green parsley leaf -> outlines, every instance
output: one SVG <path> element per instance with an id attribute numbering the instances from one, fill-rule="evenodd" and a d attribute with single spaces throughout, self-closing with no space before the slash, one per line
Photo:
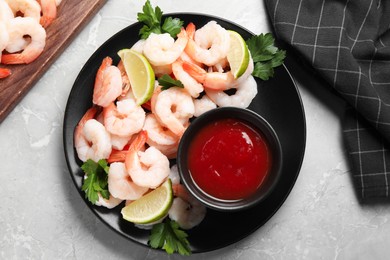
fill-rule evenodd
<path id="1" fill-rule="evenodd" d="M 279 50 L 274 44 L 275 40 L 271 33 L 267 33 L 253 36 L 246 41 L 248 48 L 250 51 L 255 67 L 252 75 L 259 78 L 263 80 L 267 80 L 274 75 L 274 68 L 282 65 L 286 54 L 285 50 Z"/>
<path id="2" fill-rule="evenodd" d="M 182 255 L 190 255 L 191 251 L 187 237 L 188 236 L 185 231 L 181 230 L 177 222 L 172 220 L 167 219 L 167 220 L 161 223 L 157 224 L 153 226 L 149 240 L 149 243 L 152 248 L 160 248 L 165 250 L 168 254 L 172 254 L 176 252 Z"/>
<path id="3" fill-rule="evenodd" d="M 168 18 L 164 20 L 164 24 L 162 26 L 162 31 L 170 34 L 171 36 L 171 37 L 175 38 L 177 34 L 179 34 L 184 23 L 184 22 L 177 18 L 168 17 Z"/>
<path id="4" fill-rule="evenodd" d="M 138 21 L 144 24 L 139 33 L 142 39 L 148 38 L 151 33 L 161 34 L 164 33 L 169 33 L 174 39 L 180 31 L 182 26 L 183 26 L 184 22 L 177 18 L 168 17 L 168 18 L 164 20 L 162 27 L 161 22 L 163 11 L 162 13 L 161 9 L 157 6 L 154 10 L 149 0 L 147 0 L 143 8 L 143 13 L 137 13 L 137 17 Z"/>
<path id="5" fill-rule="evenodd" d="M 108 199 L 110 195 L 108 189 L 108 182 L 107 184 L 108 177 L 109 167 L 106 160 L 102 159 L 97 162 L 97 163 L 90 159 L 88 159 L 81 167 L 87 176 L 82 186 L 82 189 L 85 193 L 85 197 L 94 205 L 98 200 L 98 193 L 100 193 L 103 198 Z"/>
<path id="6" fill-rule="evenodd" d="M 184 88 L 184 86 L 180 80 L 174 80 L 170 75 L 166 74 L 165 74 L 159 78 L 158 79 L 159 85 L 162 86 L 162 90 L 166 90 L 170 88 L 171 87 L 177 87 Z"/>

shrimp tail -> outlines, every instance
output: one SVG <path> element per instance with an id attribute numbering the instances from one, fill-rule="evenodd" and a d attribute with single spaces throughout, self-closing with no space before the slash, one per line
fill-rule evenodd
<path id="1" fill-rule="evenodd" d="M 148 135 L 146 130 L 141 130 L 143 131 L 140 131 L 136 138 L 131 144 L 129 147 L 129 152 L 138 152 L 145 144 L 148 138 Z"/>
<path id="2" fill-rule="evenodd" d="M 110 164 L 114 162 L 125 162 L 126 154 L 127 156 L 127 151 L 123 150 L 119 151 L 120 150 L 115 150 L 113 149 L 108 159 L 107 160 L 108 163 Z"/>
<path id="3" fill-rule="evenodd" d="M 3 54 L 2 57 L 2 63 L 5 64 L 28 64 L 32 62 L 36 59 L 37 59 L 40 54 L 42 53 L 43 49 L 29 49 L 31 50 L 24 49 L 26 50 L 21 53 L 11 54 Z"/>
<path id="4" fill-rule="evenodd" d="M 11 70 L 10 70 L 6 68 L 0 68 L 0 79 L 5 78 L 11 75 L 12 74 Z"/>
<path id="5" fill-rule="evenodd" d="M 42 16 L 40 20 L 40 24 L 45 28 L 47 28 L 53 21 L 57 16 L 57 8 L 55 0 L 40 0 L 41 7 L 42 11 Z"/>
<path id="6" fill-rule="evenodd" d="M 196 30 L 196 28 L 195 24 L 191 22 L 191 23 L 188 24 L 186 28 L 186 32 L 189 39 L 193 40 L 194 39 L 194 35 Z"/>
<path id="7" fill-rule="evenodd" d="M 193 63 L 191 63 L 187 61 L 183 61 L 183 66 L 182 64 L 183 69 L 195 79 L 199 82 L 202 83 L 204 82 L 206 75 L 207 72 L 199 66 Z"/>

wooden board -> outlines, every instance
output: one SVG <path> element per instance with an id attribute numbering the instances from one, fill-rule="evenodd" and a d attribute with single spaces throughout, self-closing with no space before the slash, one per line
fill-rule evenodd
<path id="1" fill-rule="evenodd" d="M 63 0 L 59 6 L 57 13 L 58 17 L 47 29 L 47 39 L 45 49 L 41 55 L 32 63 L 25 65 L 4 65 L 0 64 L 1 67 L 6 67 L 12 69 L 12 75 L 4 79 L 0 79 L 0 124 L 8 114 L 34 85 L 55 60 L 65 49 L 75 37 L 93 16 L 104 4 L 107 0 Z"/>

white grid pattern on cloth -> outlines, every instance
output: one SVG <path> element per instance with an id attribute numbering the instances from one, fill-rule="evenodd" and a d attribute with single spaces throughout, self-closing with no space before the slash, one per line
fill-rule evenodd
<path id="1" fill-rule="evenodd" d="M 372 36 L 376 26 L 375 21 L 380 21 L 380 15 L 390 15 L 390 9 L 382 9 L 387 7 L 380 2 L 375 5 L 373 1 L 355 0 L 351 1 L 307 0 L 294 1 L 286 0 L 265 0 L 277 36 L 297 50 L 302 54 L 328 83 L 357 111 L 356 116 L 352 116 L 354 124 L 348 124 L 343 130 L 345 135 L 354 136 L 349 151 L 354 168 L 353 177 L 357 179 L 362 198 L 374 196 L 376 191 L 381 196 L 389 197 L 389 187 L 387 174 L 390 174 L 390 152 L 387 145 L 390 140 L 390 99 L 384 100 L 383 95 L 390 97 L 390 88 L 387 93 L 386 87 L 390 85 L 390 77 L 381 77 L 376 70 L 383 67 L 387 68 L 387 74 L 390 70 L 390 61 L 377 56 L 379 49 L 388 47 L 389 43 L 383 40 L 381 35 Z M 375 147 L 380 145 L 381 148 L 370 149 L 370 142 Z M 379 169 L 379 164 L 383 164 L 380 170 L 373 172 L 369 169 Z M 359 56 L 363 48 L 370 56 L 366 54 Z M 329 40 L 323 37 L 325 33 L 331 35 Z M 372 162 L 370 158 L 377 158 L 379 162 Z M 369 132 L 372 136 L 368 136 L 366 132 Z M 329 12 L 331 7 L 334 13 Z M 378 177 L 383 178 L 380 182 Z M 390 23 L 386 28 L 390 28 Z M 361 124 L 362 119 L 365 123 Z"/>

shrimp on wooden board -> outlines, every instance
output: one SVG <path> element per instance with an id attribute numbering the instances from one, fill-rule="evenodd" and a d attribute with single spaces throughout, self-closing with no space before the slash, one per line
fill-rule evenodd
<path id="1" fill-rule="evenodd" d="M 46 28 L 54 21 L 57 16 L 57 5 L 56 0 L 38 0 L 41 6 L 42 15 L 40 19 L 40 24 L 45 28 Z"/>
<path id="2" fill-rule="evenodd" d="M 151 103 L 152 111 L 161 124 L 168 128 L 177 136 L 181 137 L 189 123 L 189 119 L 193 116 L 194 112 L 194 106 L 192 98 L 189 93 L 185 90 L 181 88 L 177 87 L 172 87 L 166 90 L 161 90 L 161 87 L 157 87 L 153 95 Z"/>
<path id="3" fill-rule="evenodd" d="M 0 0 L 0 21 L 6 22 L 8 20 L 14 18 L 14 15 L 12 10 L 9 6 L 7 2 L 4 0 Z"/>
<path id="4" fill-rule="evenodd" d="M 28 44 L 21 53 L 11 53 L 2 55 L 2 63 L 7 64 L 27 64 L 33 62 L 42 52 L 45 46 L 46 42 L 46 32 L 44 28 L 32 18 L 28 17 L 16 17 L 8 21 L 7 25 L 9 36 L 9 40 L 6 50 L 9 51 L 8 47 L 18 43 L 27 35 L 31 39 Z"/>
<path id="5" fill-rule="evenodd" d="M 93 94 L 93 103 L 100 106 L 104 107 L 110 105 L 116 98 L 122 94 L 122 78 L 121 71 L 117 67 L 112 65 L 112 60 L 109 56 L 103 59 L 103 60 L 96 74 L 94 87 Z"/>
<path id="6" fill-rule="evenodd" d="M 145 193 L 150 189 L 146 187 L 141 187 L 135 184 L 132 180 L 130 176 L 127 172 L 124 163 L 120 162 L 116 162 L 111 164 L 110 163 L 110 167 L 108 175 L 108 189 L 111 195 L 116 198 L 124 200 L 134 200 L 138 199 Z"/>
<path id="7" fill-rule="evenodd" d="M 7 29 L 5 24 L 6 23 L 1 20 L 0 21 L 0 63 L 1 61 L 2 51 L 3 51 L 8 43 L 9 39 L 9 37 Z M 8 77 L 11 73 L 11 70 L 7 68 L 0 68 L 0 79 Z"/>
<path id="8" fill-rule="evenodd" d="M 12 11 L 15 17 L 19 12 L 23 14 L 23 17 L 30 17 L 39 23 L 41 16 L 41 7 L 37 1 L 33 0 L 5 0 L 8 4 Z"/>
<path id="9" fill-rule="evenodd" d="M 204 218 L 206 214 L 206 207 L 202 204 L 187 191 L 185 187 L 181 184 L 176 184 L 172 186 L 174 195 L 177 198 L 174 198 L 172 205 L 168 213 L 170 218 L 171 219 L 176 221 L 181 228 L 186 229 L 190 229 L 200 224 Z"/>
<path id="10" fill-rule="evenodd" d="M 236 88 L 235 93 L 230 95 L 220 90 L 215 90 L 207 89 L 205 90 L 208 97 L 220 107 L 231 106 L 243 108 L 247 108 L 249 106 L 253 99 L 257 94 L 257 83 L 252 75 L 248 77 L 247 76 L 246 80 L 239 84 Z"/>
<path id="11" fill-rule="evenodd" d="M 201 28 L 197 30 L 193 23 L 188 24 L 186 28 L 187 34 L 189 39 L 185 51 L 191 58 L 199 62 L 208 66 L 213 66 L 226 57 L 230 46 L 230 36 L 227 30 L 222 27 L 214 21 L 210 21 L 205 25 Z"/>
<path id="12" fill-rule="evenodd" d="M 143 129 L 147 131 L 148 135 L 147 144 L 156 148 L 165 155 L 169 158 L 175 158 L 180 138 L 167 128 L 160 124 L 160 123 L 156 118 L 154 114 L 150 113 L 146 116 L 145 123 Z"/>
<path id="13" fill-rule="evenodd" d="M 147 131 L 142 130 L 131 144 L 128 151 L 126 155 L 125 163 L 126 169 L 133 181 L 135 183 L 140 186 L 154 189 L 159 186 L 165 181 L 168 176 L 170 171 L 168 158 L 155 148 L 151 146 L 144 151 L 141 150 L 143 149 L 147 139 Z"/>
<path id="14" fill-rule="evenodd" d="M 107 106 L 103 109 L 104 121 L 104 126 L 106 127 L 107 131 L 113 134 L 124 137 L 128 137 L 134 134 L 139 132 L 142 128 L 144 124 L 145 118 L 145 112 L 142 107 L 136 104 L 135 100 L 129 98 L 118 101 L 116 103 L 112 102 Z"/>
<path id="15" fill-rule="evenodd" d="M 187 44 L 188 40 L 186 31 L 182 28 L 180 33 L 177 36 L 176 42 L 173 37 L 169 33 L 159 34 L 151 33 L 147 39 L 146 38 L 145 44 L 143 49 L 143 53 L 152 65 L 156 66 L 167 65 L 171 64 L 178 59 L 184 50 Z"/>
<path id="16" fill-rule="evenodd" d="M 96 108 L 92 106 L 85 114 L 81 119 L 76 127 L 74 134 L 74 142 L 77 154 L 80 160 L 84 162 L 90 159 L 97 162 L 101 159 L 107 159 L 111 153 L 112 150 L 110 134 L 106 130 L 102 124 L 96 120 L 94 118 L 97 112 Z"/>

